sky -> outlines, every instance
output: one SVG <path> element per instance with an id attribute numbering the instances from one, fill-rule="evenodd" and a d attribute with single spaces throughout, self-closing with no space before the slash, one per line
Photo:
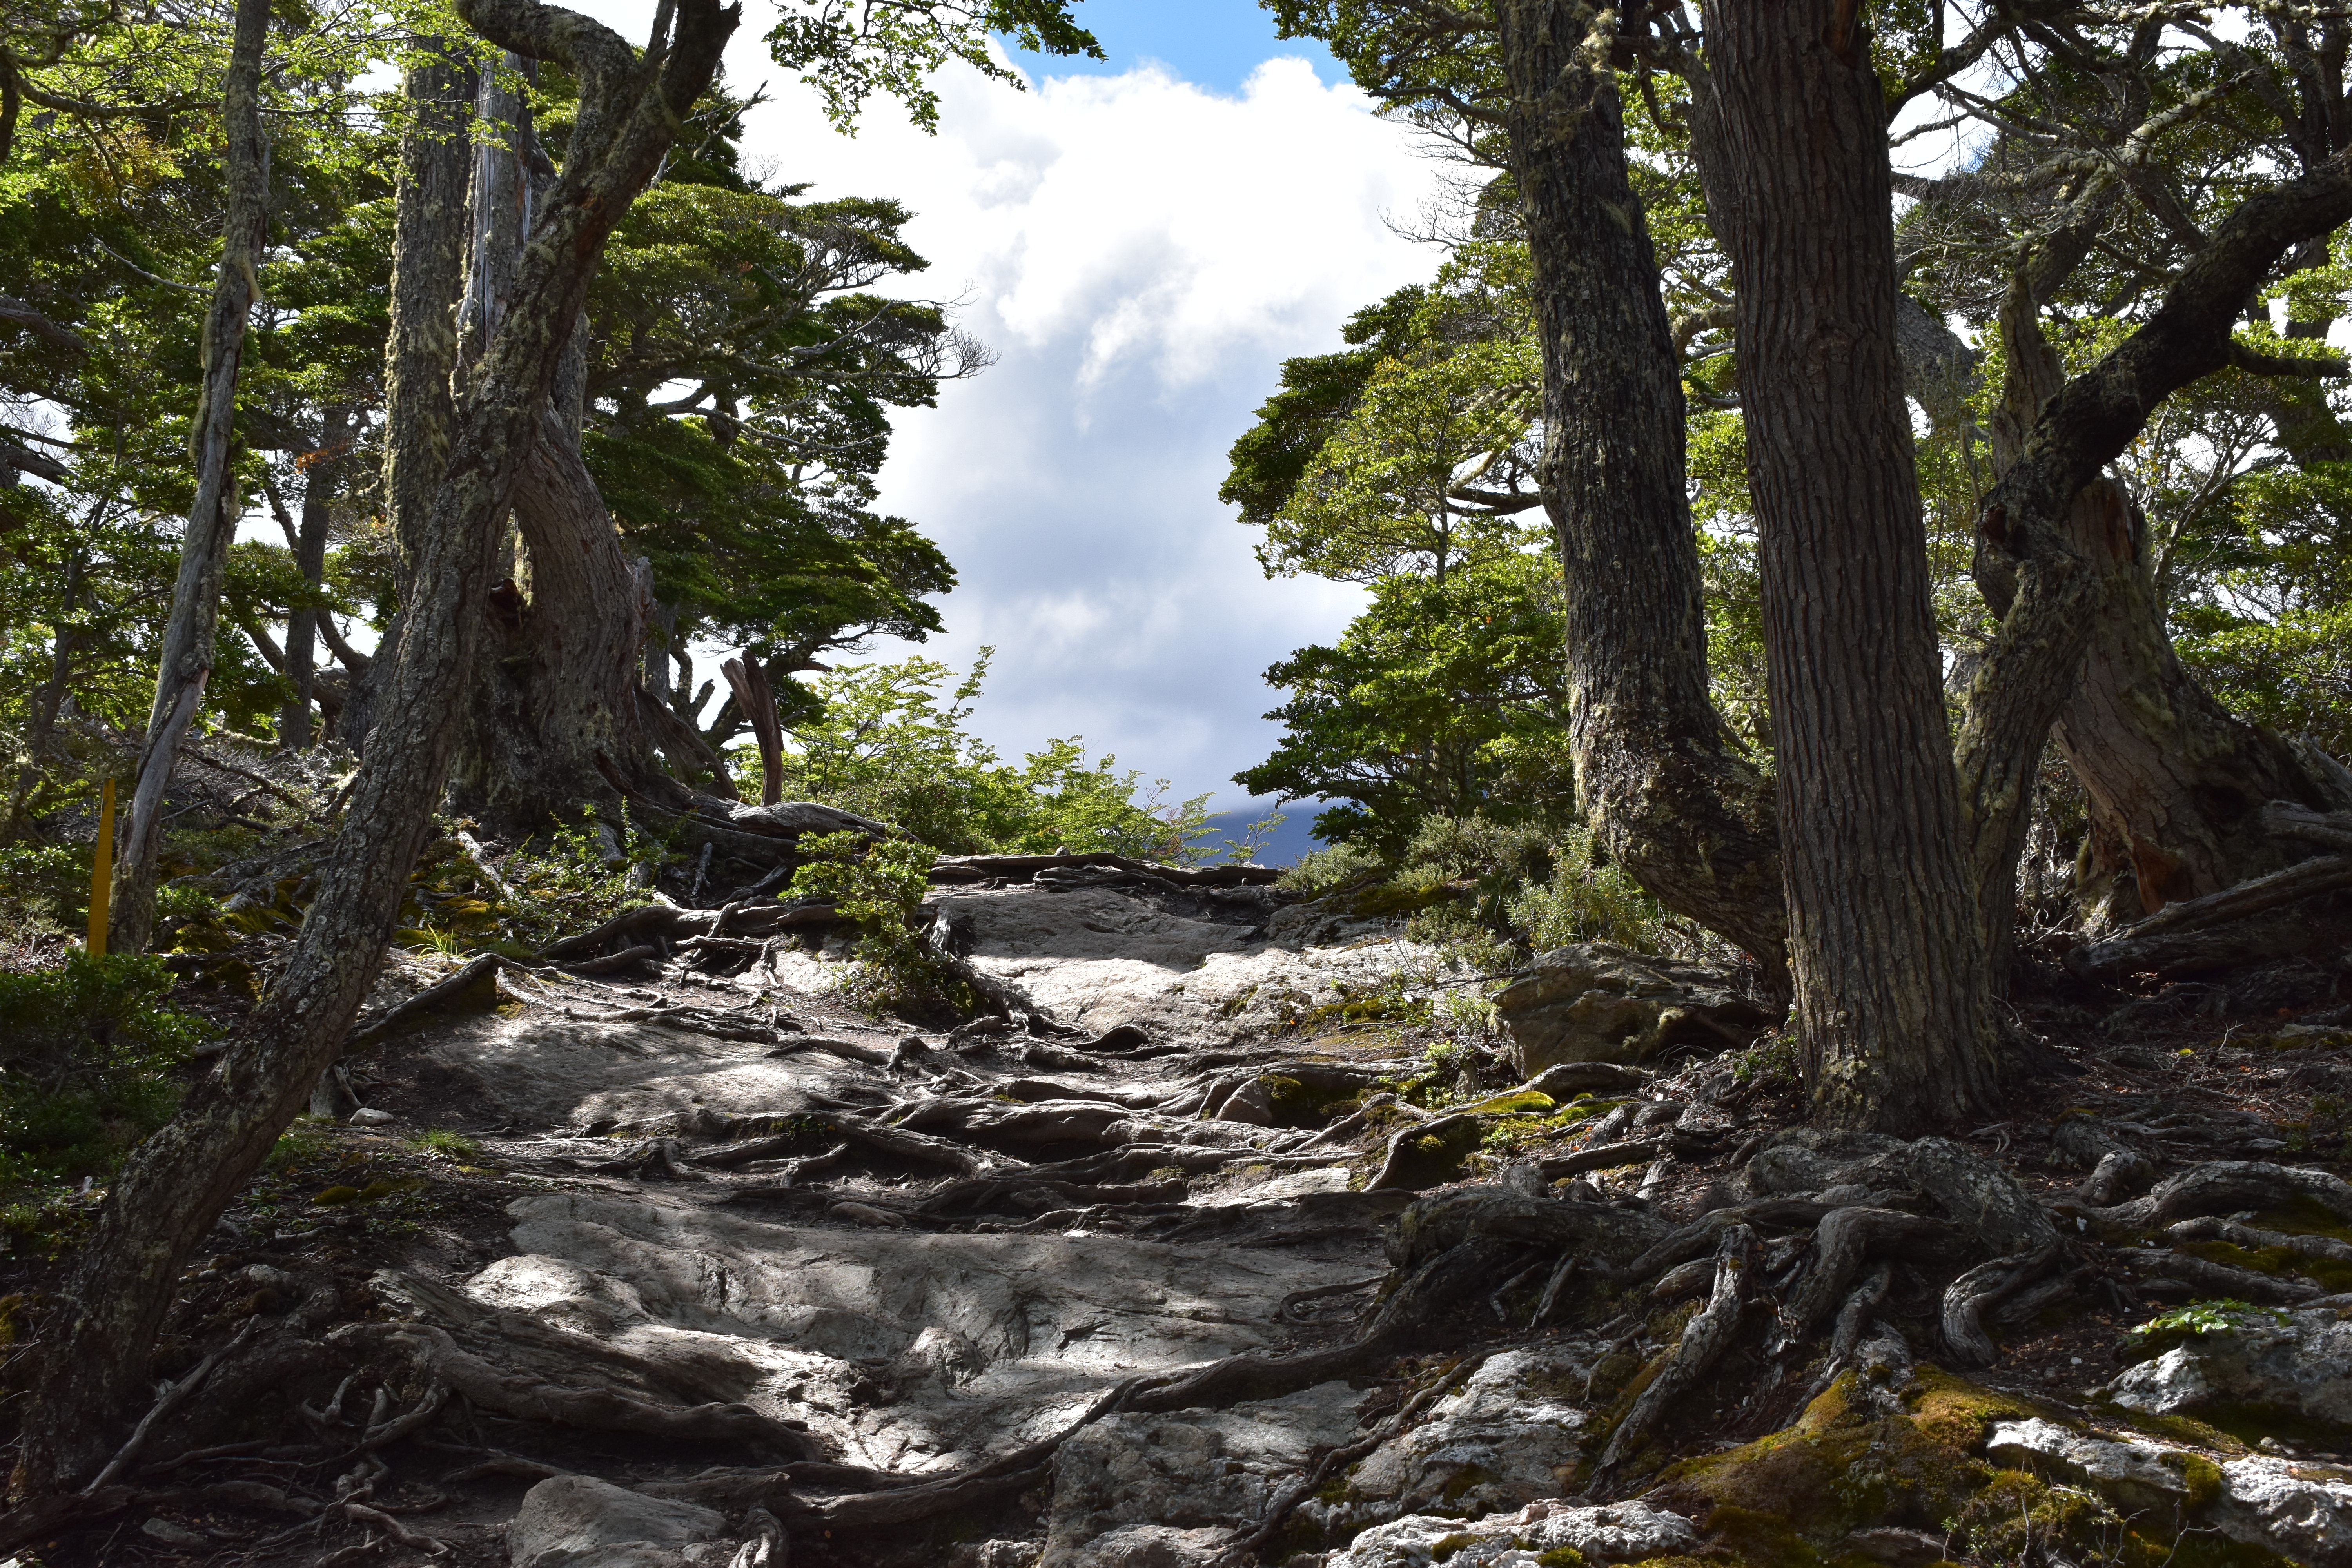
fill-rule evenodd
<path id="1" fill-rule="evenodd" d="M 1390 227 L 1412 224 L 1437 189 L 1438 173 L 1402 128 L 1379 119 L 1319 45 L 1281 40 L 1254 0 L 1085 0 L 1074 9 L 1110 57 L 1105 62 L 1011 57 L 1031 79 L 1021 92 L 958 66 L 942 72 L 940 132 L 923 136 L 890 101 L 871 104 L 852 138 L 830 131 L 807 90 L 767 58 L 762 40 L 773 11 L 751 0 L 726 65 L 737 91 L 765 81 L 774 99 L 750 117 L 746 154 L 778 180 L 814 182 L 808 196 L 889 195 L 915 211 L 908 238 L 933 265 L 902 291 L 953 302 L 960 325 L 999 356 L 978 378 L 943 387 L 938 408 L 903 413 L 882 483 L 885 508 L 912 520 L 943 546 L 961 579 L 940 606 L 948 629 L 919 649 L 877 644 L 876 658 L 919 651 L 962 669 L 983 646 L 996 650 L 973 726 L 1008 757 L 1070 734 L 1184 796 L 1215 790 L 1220 809 L 1250 805 L 1229 777 L 1269 753 L 1280 728 L 1259 717 L 1278 700 L 1261 674 L 1296 647 L 1336 637 L 1361 602 L 1359 589 L 1307 579 L 1267 582 L 1250 553 L 1254 537 L 1216 498 L 1229 447 L 1250 425 L 1286 357 L 1331 351 L 1346 316 L 1435 268 L 1439 257 Z M 642 3 L 593 7 L 633 37 L 643 30 Z"/>

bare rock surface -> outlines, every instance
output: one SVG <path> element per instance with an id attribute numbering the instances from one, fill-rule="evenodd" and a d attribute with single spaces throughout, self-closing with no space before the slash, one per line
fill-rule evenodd
<path id="1" fill-rule="evenodd" d="M 1556 1064 L 1570 1062 L 1649 1063 L 1678 1045 L 1710 1052 L 1746 1045 L 1770 1021 L 1767 1009 L 1739 989 L 1730 975 L 1702 965 L 1642 954 L 1605 944 L 1580 944 L 1538 954 L 1531 973 L 1498 993 L 1495 1004 L 1523 1076 L 1531 1077 Z"/>
<path id="2" fill-rule="evenodd" d="M 2116 1404 L 2154 1415 L 2200 1415 L 2229 1407 L 2249 1408 L 2342 1429 L 2352 1428 L 2352 1324 L 2338 1309 L 2320 1308 L 2282 1314 L 2283 1322 L 2248 1319 L 2231 1331 L 2203 1334 L 2126 1370 L 2109 1385 Z"/>
<path id="3" fill-rule="evenodd" d="M 2352 1331 L 2321 1285 L 2351 1252 L 2352 1191 L 2320 1153 L 2283 1165 L 2284 1110 L 2241 1110 L 2245 1084 L 2337 1084 L 2336 1044 L 2074 1057 L 1984 1127 L 1909 1139 L 1808 1129 L 1779 1052 L 1716 1058 L 1754 1036 L 1762 1011 L 1727 974 L 1606 949 L 1563 950 L 1505 989 L 1498 1033 L 1477 1005 L 1502 979 L 1452 970 L 1387 921 L 1287 900 L 1263 871 L 1055 855 L 971 857 L 935 868 L 925 938 L 972 1008 L 861 1011 L 837 910 L 730 893 L 723 905 L 635 909 L 484 987 L 471 1020 L 415 1015 L 348 1059 L 352 1092 L 384 1120 L 303 1129 L 205 1247 L 156 1368 L 176 1388 L 218 1350 L 213 1380 L 148 1434 L 138 1551 L 212 1552 L 224 1510 L 268 1514 L 205 1562 L 299 1568 L 366 1560 L 484 1568 L 1556 1568 L 1559 1563 L 2109 1560 L 2159 1563 L 2187 1537 L 2326 1568 L 2347 1562 Z M 2227 1296 L 2297 1302 L 2126 1367 L 2158 1303 Z"/>
<path id="4" fill-rule="evenodd" d="M 1318 1447 L 1337 1447 L 1352 1436 L 1365 1395 L 1344 1383 L 1330 1383 L 1278 1400 L 1244 1403 L 1224 1410 L 1181 1411 L 1166 1416 L 1120 1415 L 1098 1422 L 1062 1446 L 1055 1459 L 1048 1539 L 1039 1568 L 1105 1568 L 1160 1556 L 1191 1563 L 1202 1546 L 1220 1546 L 1263 1518 L 1281 1481 L 1309 1465 Z"/>
<path id="5" fill-rule="evenodd" d="M 476 1300 L 572 1328 L 688 1377 L 705 1397 L 746 1403 L 782 1419 L 798 1419 L 851 1464 L 917 1473 L 983 1462 L 1000 1443 L 1034 1440 L 1060 1428 L 1120 1377 L 1176 1368 L 1280 1342 L 1274 1311 L 1285 1295 L 1325 1282 L 1333 1268 L 1365 1268 L 1364 1247 L 1340 1244 L 1238 1251 L 1080 1234 L 961 1236 L 786 1225 L 666 1196 L 553 1194 L 514 1204 L 516 1257 L 499 1259 L 467 1285 Z"/>
<path id="6" fill-rule="evenodd" d="M 1590 1563 L 1618 1563 L 1667 1556 L 1695 1544 L 1697 1534 L 1687 1519 L 1636 1500 L 1604 1506 L 1580 1506 L 1556 1501 L 1537 1501 L 1512 1514 L 1493 1516 L 1471 1524 L 1456 1517 L 1413 1514 L 1363 1531 L 1348 1548 L 1327 1558 L 1325 1568 L 1426 1568 L 1434 1562 L 1486 1568 L 1538 1568 L 1543 1553 L 1570 1549 Z"/>
<path id="7" fill-rule="evenodd" d="M 725 1521 L 719 1511 L 692 1503 L 652 1498 L 586 1476 L 562 1476 L 539 1482 L 526 1496 L 508 1531 L 508 1552 L 514 1568 L 684 1568 L 698 1560 L 717 1563 L 734 1554 L 732 1542 L 718 1552 L 688 1557 L 686 1550 L 694 1544 L 716 1542 L 723 1533 Z"/>

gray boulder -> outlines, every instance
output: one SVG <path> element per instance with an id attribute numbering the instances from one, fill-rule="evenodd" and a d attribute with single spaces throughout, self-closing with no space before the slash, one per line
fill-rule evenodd
<path id="1" fill-rule="evenodd" d="M 2265 1549 L 2314 1568 L 2345 1568 L 2352 1563 L 2352 1470 L 2332 1466 L 2310 1466 L 2271 1458 L 2252 1457 L 2222 1464 L 2223 1491 L 2209 1512 L 2210 1522 L 2232 1539 Z"/>
<path id="2" fill-rule="evenodd" d="M 1542 1554 L 1569 1547 L 1591 1563 L 1633 1562 L 1678 1552 L 1695 1543 L 1696 1532 L 1687 1520 L 1636 1500 L 1603 1506 L 1577 1506 L 1540 1500 L 1510 1515 L 1492 1517 L 1470 1525 L 1456 1518 L 1415 1514 L 1363 1531 L 1348 1548 L 1327 1558 L 1326 1568 L 1423 1568 L 1441 1561 L 1452 1568 L 1538 1568 Z"/>
<path id="3" fill-rule="evenodd" d="M 1366 1395 L 1335 1381 L 1280 1399 L 1158 1415 L 1118 1415 L 1087 1426 L 1062 1445 L 1056 1455 L 1043 1568 L 1177 1568 L 1214 1555 L 1235 1531 L 1255 1527 L 1284 1481 L 1311 1463 L 1313 1449 L 1347 1442 Z"/>
<path id="4" fill-rule="evenodd" d="M 1516 1051 L 1520 1075 L 1527 1079 L 1564 1061 L 1644 1064 L 1675 1045 L 1695 1044 L 1714 1050 L 1745 1046 L 1772 1020 L 1766 1010 L 1734 988 L 1728 974 L 1705 966 L 1646 955 L 1603 944 L 1584 944 L 1553 950 L 1537 957 L 1532 973 L 1506 988 L 1495 998 L 1501 1025 Z"/>
<path id="5" fill-rule="evenodd" d="M 2209 1530 L 2315 1568 L 2352 1566 L 2352 1469 L 2261 1457 L 2228 1460 L 2172 1446 L 2086 1436 L 2041 1419 L 1997 1425 L 1986 1450 L 1995 1463 L 2092 1489 L 2119 1512 Z"/>
<path id="6" fill-rule="evenodd" d="M 2250 1407 L 2352 1432 L 2352 1324 L 2335 1309 L 2321 1307 L 2282 1314 L 2284 1321 L 2251 1316 L 2236 1330 L 2206 1333 L 2126 1370 L 2108 1385 L 2114 1400 L 2126 1407 L 2151 1415 L 2197 1415 L 2226 1407 Z"/>
<path id="7" fill-rule="evenodd" d="M 1301 1504 L 1295 1516 L 1333 1539 L 1369 1523 L 1439 1509 L 1471 1519 L 1560 1495 L 1580 1459 L 1590 1414 L 1581 1405 L 1592 1364 L 1592 1347 L 1567 1342 L 1494 1354 L 1455 1393 L 1434 1404 L 1425 1418 L 1375 1449 L 1354 1468 L 1341 1500 L 1310 1499 Z"/>
<path id="8" fill-rule="evenodd" d="M 541 1481 L 530 1489 L 508 1531 L 508 1552 L 514 1568 L 698 1568 L 702 1563 L 723 1563 L 734 1554 L 731 1543 L 701 1552 L 689 1551 L 697 1544 L 718 1542 L 725 1522 L 719 1512 L 691 1503 L 651 1498 L 586 1476 L 563 1476 Z"/>

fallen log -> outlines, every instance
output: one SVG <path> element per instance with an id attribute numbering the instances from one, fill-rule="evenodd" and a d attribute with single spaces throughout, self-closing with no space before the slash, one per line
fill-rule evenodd
<path id="1" fill-rule="evenodd" d="M 2203 897 L 2175 903 L 2099 941 L 2075 948 L 2066 957 L 2067 967 L 2083 978 L 2101 981 L 2131 973 L 2192 969 L 2221 965 L 2246 956 L 2244 942 L 2233 942 L 2221 928 L 2310 899 L 2352 887 L 2352 854 L 2316 857 Z"/>

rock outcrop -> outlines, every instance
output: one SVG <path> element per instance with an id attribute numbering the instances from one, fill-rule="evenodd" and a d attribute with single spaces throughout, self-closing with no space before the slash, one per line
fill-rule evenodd
<path id="1" fill-rule="evenodd" d="M 1702 965 L 1647 955 L 1600 943 L 1554 949 L 1537 957 L 1531 973 L 1499 992 L 1494 1003 L 1523 1077 L 1531 1077 L 1559 1062 L 1650 1064 L 1684 1047 L 1706 1054 L 1746 1045 L 1771 1022 L 1773 1013 L 1737 986 L 1731 975 Z"/>

